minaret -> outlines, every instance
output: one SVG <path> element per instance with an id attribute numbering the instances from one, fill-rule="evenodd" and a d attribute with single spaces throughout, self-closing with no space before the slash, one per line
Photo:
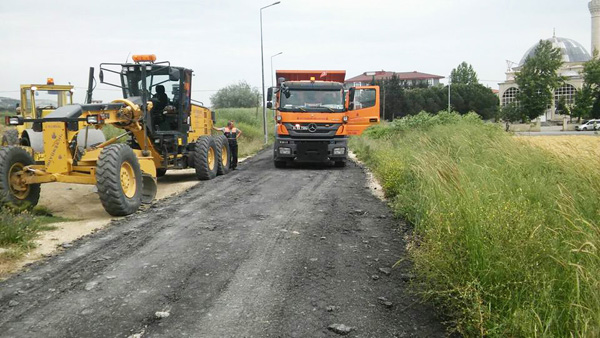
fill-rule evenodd
<path id="1" fill-rule="evenodd" d="M 597 50 L 600 52 L 600 0 L 591 0 L 588 5 L 592 18 L 592 45 L 591 51 L 593 56 L 594 51 Z"/>

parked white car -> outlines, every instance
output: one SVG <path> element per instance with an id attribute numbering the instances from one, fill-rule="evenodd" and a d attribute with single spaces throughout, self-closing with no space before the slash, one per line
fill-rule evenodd
<path id="1" fill-rule="evenodd" d="M 596 130 L 600 129 L 600 120 L 590 120 L 574 128 L 578 131 L 587 131 Z"/>

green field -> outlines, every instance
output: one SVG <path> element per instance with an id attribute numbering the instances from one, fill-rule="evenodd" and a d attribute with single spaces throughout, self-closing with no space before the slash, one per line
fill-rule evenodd
<path id="1" fill-rule="evenodd" d="M 259 110 L 258 117 L 256 113 L 256 108 L 229 108 L 225 109 L 220 109 L 216 110 L 216 127 L 225 127 L 228 120 L 234 120 L 236 127 L 240 129 L 243 133 L 239 140 L 239 157 L 245 157 L 254 154 L 265 147 L 264 140 L 262 110 Z M 271 110 L 267 110 L 267 120 L 268 126 L 267 130 L 269 134 L 269 144 L 273 143 L 274 121 Z"/>
<path id="2" fill-rule="evenodd" d="M 451 316 L 454 330 L 466 336 L 523 337 L 600 337 L 600 178 L 599 161 L 565 156 L 523 142 L 494 126 L 484 124 L 475 115 L 461 116 L 443 113 L 436 116 L 422 114 L 370 129 L 363 136 L 352 140 L 350 144 L 361 160 L 365 161 L 379 179 L 395 212 L 415 226 L 409 250 L 418 280 L 416 289 L 441 308 L 444 314 Z"/>

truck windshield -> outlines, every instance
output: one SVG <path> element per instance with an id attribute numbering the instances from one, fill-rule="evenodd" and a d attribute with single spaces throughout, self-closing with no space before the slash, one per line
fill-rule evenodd
<path id="1" fill-rule="evenodd" d="M 296 89 L 289 89 L 289 97 L 281 93 L 279 111 L 300 112 L 344 112 L 344 96 L 343 90 L 339 89 L 333 90 L 318 90 Z"/>

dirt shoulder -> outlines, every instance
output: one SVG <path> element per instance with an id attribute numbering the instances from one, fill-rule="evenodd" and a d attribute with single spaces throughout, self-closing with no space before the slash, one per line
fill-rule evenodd
<path id="1" fill-rule="evenodd" d="M 114 218 L 107 214 L 103 208 L 96 192 L 95 186 L 59 183 L 43 184 L 39 205 L 47 207 L 55 215 L 75 221 L 53 223 L 55 230 L 41 232 L 39 238 L 34 241 L 37 247 L 19 260 L 0 263 L 0 278 L 5 278 L 29 264 L 53 254 L 62 249 L 69 246 L 71 242 L 107 226 Z M 193 169 L 187 169 L 169 172 L 163 177 L 158 179 L 158 190 L 156 198 L 160 200 L 185 191 L 198 183 Z"/>
<path id="2" fill-rule="evenodd" d="M 364 171 L 354 163 L 345 168 L 305 167 L 281 170 L 274 169 L 267 150 L 241 166 L 239 170 L 211 181 L 202 182 L 185 193 L 158 203 L 148 210 L 117 221 L 110 226 L 74 243 L 72 247 L 44 261 L 34 264 L 30 270 L 0 283 L 0 337 L 27 336 L 32 337 L 65 336 L 104 337 L 108 336 L 173 337 L 189 336 L 206 337 L 335 337 L 333 330 L 352 328 L 348 336 L 363 337 L 435 337 L 444 335 L 444 329 L 431 306 L 420 304 L 407 288 L 411 278 L 406 261 L 393 268 L 394 264 L 406 258 L 403 234 L 407 229 L 392 217 L 390 208 L 369 192 Z"/>

